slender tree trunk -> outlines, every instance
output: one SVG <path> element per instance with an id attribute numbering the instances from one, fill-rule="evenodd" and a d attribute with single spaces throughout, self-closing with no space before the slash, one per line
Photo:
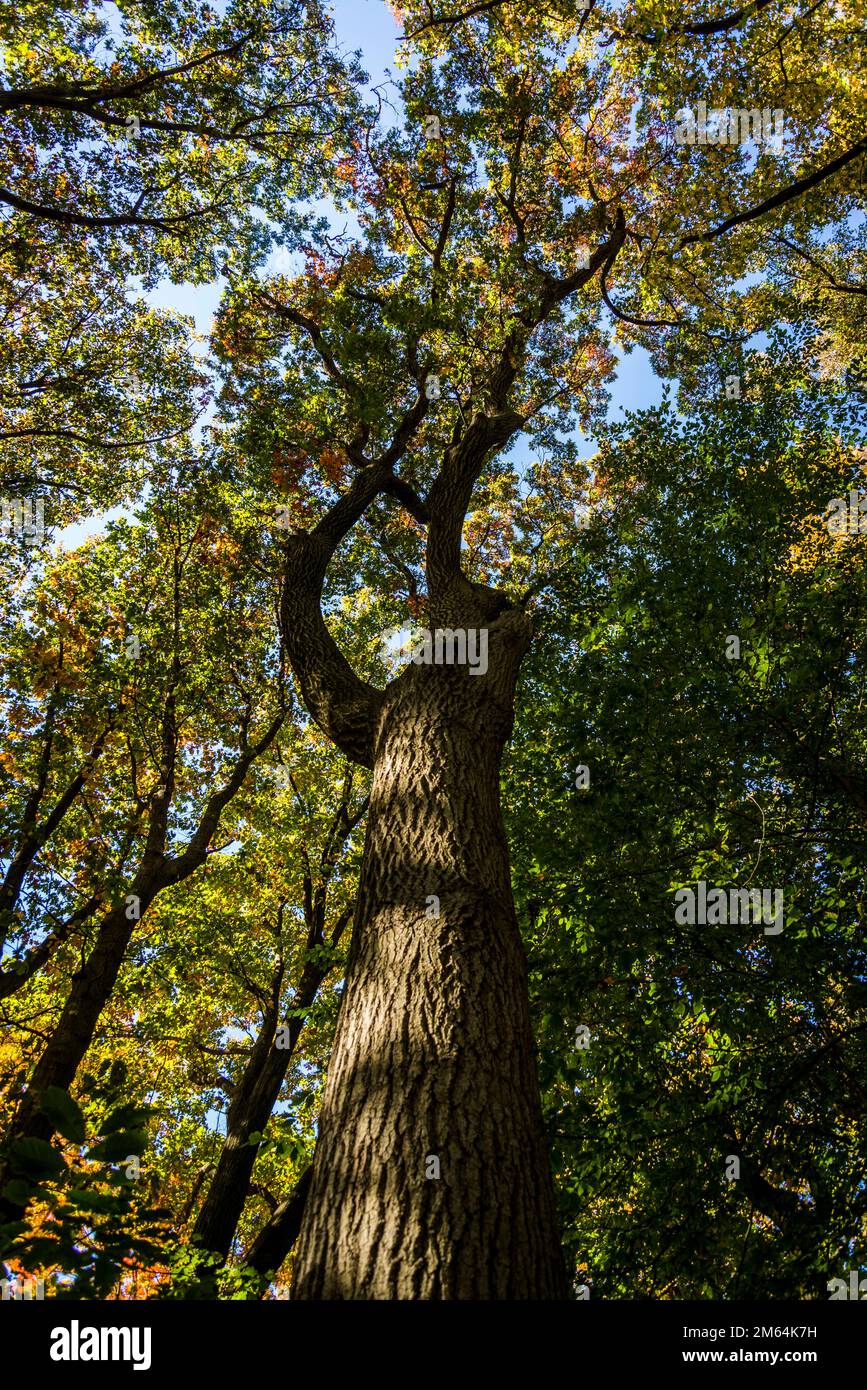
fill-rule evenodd
<path id="1" fill-rule="evenodd" d="M 53 1131 L 51 1125 L 38 1110 L 39 1098 L 47 1086 L 54 1086 L 68 1089 L 91 1042 L 101 1013 L 111 994 L 127 949 L 138 922 L 127 918 L 125 905 L 120 905 L 111 911 L 101 922 L 96 943 L 87 959 L 75 974 L 70 992 L 58 1023 L 38 1060 L 17 1114 L 13 1129 L 37 1137 L 48 1138 Z"/>
<path id="2" fill-rule="evenodd" d="M 255 745 L 248 745 L 244 726 L 244 749 L 227 781 L 208 798 L 202 817 L 189 845 L 178 858 L 165 855 L 167 817 L 174 790 L 173 764 L 176 740 L 174 684 L 166 700 L 163 737 L 165 752 L 162 770 L 164 782 L 152 795 L 150 820 L 143 858 L 129 886 L 129 896 L 137 901 L 138 917 L 129 918 L 126 900 L 112 909 L 100 922 L 95 946 L 73 979 L 72 987 L 58 1023 L 41 1054 L 11 1124 L 9 1138 L 26 1135 L 48 1139 L 53 1129 L 39 1110 L 41 1094 L 48 1085 L 68 1089 L 91 1042 L 102 1010 L 109 1000 L 138 921 L 156 897 L 165 887 L 182 882 L 204 863 L 223 809 L 240 787 L 253 760 L 270 745 L 286 718 L 281 710 Z M 5 1170 L 0 1164 L 0 1191 L 5 1180 Z"/>
<path id="3" fill-rule="evenodd" d="M 322 1109 L 316 1161 L 298 1246 L 293 1299 L 556 1299 L 568 1296 L 542 1122 L 524 959 L 513 903 L 499 796 L 499 761 L 511 727 L 515 677 L 530 635 L 524 617 L 513 612 L 491 626 L 499 628 L 488 674 L 474 677 L 467 666 L 411 666 L 387 691 L 376 723 L 373 786 L 347 981 Z"/>
<path id="4" fill-rule="evenodd" d="M 269 1119 L 284 1079 L 290 1054 L 275 1047 L 275 1030 L 278 1017 L 278 997 L 264 1013 L 259 1034 L 229 1106 L 226 1137 L 213 1175 L 193 1229 L 193 1241 L 206 1251 L 217 1254 L 225 1262 L 248 1192 L 259 1145 L 249 1143 L 250 1134 L 263 1130 Z"/>
<path id="5" fill-rule="evenodd" d="M 60 1018 L 36 1065 L 10 1125 L 9 1139 L 25 1136 L 49 1140 L 53 1132 L 52 1125 L 40 1109 L 41 1096 L 47 1087 L 54 1086 L 68 1090 L 91 1042 L 101 1013 L 111 994 L 137 921 L 127 919 L 125 905 L 120 905 L 111 911 L 101 922 L 96 945 L 73 979 L 73 984 Z M 11 1207 L 0 1196 L 0 1217 L 9 1220 L 20 1216 L 20 1208 Z M 7 1165 L 0 1162 L 0 1190 L 8 1177 Z"/>
<path id="6" fill-rule="evenodd" d="M 260 1031 L 232 1099 L 227 1116 L 227 1136 L 194 1228 L 193 1239 L 201 1248 L 226 1260 L 247 1198 L 259 1145 L 249 1143 L 252 1133 L 265 1131 L 307 1018 L 302 1011 L 311 1009 L 323 982 L 332 967 L 331 960 L 319 958 L 307 961 L 291 1002 L 292 1014 L 285 1026 L 287 1035 L 281 1048 L 276 1047 L 275 1032 L 279 1017 L 283 969 L 281 961 L 273 983 L 271 1000 L 265 1010 Z M 322 930 L 325 906 L 324 890 L 306 908 L 309 925 L 308 947 L 324 945 Z M 349 918 L 348 910 L 339 917 L 329 945 L 337 946 Z"/>
<path id="7" fill-rule="evenodd" d="M 94 1035 L 99 1018 L 112 992 L 128 946 L 138 922 L 127 918 L 126 907 L 123 903 L 111 911 L 101 922 L 96 944 L 85 962 L 73 978 L 73 984 L 57 1025 L 39 1058 L 10 1125 L 9 1139 L 23 1136 L 50 1139 L 54 1128 L 40 1109 L 41 1097 L 47 1087 L 52 1086 L 69 1089 Z M 0 1197 L 0 1218 L 13 1219 L 21 1213 Z M 149 888 L 141 899 L 142 912 L 156 894 Z M 0 1163 L 0 1191 L 8 1175 L 7 1163 Z"/>
<path id="8" fill-rule="evenodd" d="M 279 1204 L 257 1235 L 246 1256 L 245 1262 L 263 1276 L 275 1273 L 281 1266 L 297 1240 L 312 1180 L 313 1168 L 311 1164 L 300 1177 L 289 1197 Z"/>

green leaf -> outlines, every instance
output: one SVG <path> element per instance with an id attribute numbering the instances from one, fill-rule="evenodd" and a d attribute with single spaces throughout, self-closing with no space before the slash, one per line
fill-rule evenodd
<path id="1" fill-rule="evenodd" d="M 40 1108 L 52 1123 L 53 1128 L 65 1138 L 76 1143 L 83 1143 L 85 1139 L 85 1123 L 83 1115 L 78 1105 L 66 1091 L 56 1086 L 50 1086 L 43 1092 Z"/>
<path id="2" fill-rule="evenodd" d="M 132 1104 L 124 1104 L 110 1112 L 102 1126 L 102 1134 L 106 1136 L 122 1129 L 139 1128 L 145 1124 L 152 1114 L 151 1110 L 144 1107 L 138 1107 Z"/>
<path id="3" fill-rule="evenodd" d="M 10 1156 L 13 1169 L 35 1180 L 57 1176 L 67 1168 L 61 1155 L 46 1141 L 36 1138 L 25 1138 L 16 1141 L 11 1147 Z"/>
<path id="4" fill-rule="evenodd" d="M 131 1155 L 140 1155 L 147 1146 L 147 1133 L 142 1130 L 130 1130 L 108 1135 L 88 1151 L 87 1158 L 107 1162 L 117 1162 Z"/>
<path id="5" fill-rule="evenodd" d="M 25 1206 L 35 1192 L 32 1185 L 23 1179 L 17 1178 L 9 1181 L 3 1189 L 3 1196 L 15 1205 Z"/>
<path id="6" fill-rule="evenodd" d="M 83 1189 L 70 1189 L 66 1195 L 69 1203 L 82 1211 L 100 1213 L 116 1213 L 118 1209 L 118 1199 L 114 1194 L 93 1192 Z"/>
<path id="7" fill-rule="evenodd" d="M 62 1251 L 61 1242 L 48 1237 L 39 1237 L 32 1240 L 28 1240 L 22 1254 L 26 1254 L 27 1262 L 35 1265 L 46 1264 L 58 1264 Z"/>

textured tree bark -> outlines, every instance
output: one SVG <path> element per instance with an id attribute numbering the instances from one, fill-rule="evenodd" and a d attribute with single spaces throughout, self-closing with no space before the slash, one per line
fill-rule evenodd
<path id="1" fill-rule="evenodd" d="M 292 1297 L 299 1299 L 556 1299 L 568 1296 L 542 1121 L 528 1003 L 525 959 L 514 910 L 499 798 L 499 761 L 511 728 L 516 673 L 530 636 L 527 619 L 513 609 L 490 624 L 489 671 L 474 677 L 467 666 L 411 666 L 387 691 L 376 720 L 373 786 L 346 989 L 323 1103 L 314 1173 L 301 1231 Z"/>

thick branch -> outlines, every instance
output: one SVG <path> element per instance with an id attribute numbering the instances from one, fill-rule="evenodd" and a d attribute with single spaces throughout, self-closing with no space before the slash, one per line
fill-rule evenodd
<path id="1" fill-rule="evenodd" d="M 259 297 L 281 318 L 297 327 L 301 328 L 308 336 L 329 375 L 347 392 L 358 392 L 357 384 L 347 376 L 339 366 L 326 341 L 320 325 L 307 315 L 275 298 L 263 289 L 257 292 Z"/>
<path id="2" fill-rule="evenodd" d="M 75 930 L 92 916 L 101 901 L 98 896 L 94 895 L 64 922 L 20 960 L 0 973 L 0 999 L 7 998 L 16 992 L 48 961 Z"/>
<path id="3" fill-rule="evenodd" d="M 657 44 L 664 38 L 673 36 L 710 37 L 729 32 L 766 8 L 773 0 L 755 0 L 752 4 L 744 6 L 718 19 L 675 25 L 660 30 L 647 33 L 631 30 L 615 30 L 617 38 L 633 38 L 648 44 Z M 468 20 L 483 14 L 492 13 L 514 0 L 479 0 L 479 2 L 452 16 L 432 17 L 404 36 L 404 40 L 414 39 L 429 29 L 446 28 L 451 30 Z M 595 0 L 591 0 L 587 10 L 583 11 L 577 28 L 579 33 L 583 28 L 589 14 L 595 6 Z"/>
<path id="4" fill-rule="evenodd" d="M 282 630 L 287 653 L 298 680 L 303 700 L 312 717 L 333 742 L 354 761 L 369 767 L 373 764 L 373 743 L 376 721 L 383 695 L 356 675 L 329 632 L 322 615 L 321 598 L 326 568 L 337 542 L 326 535 L 317 534 L 318 528 L 312 535 L 302 534 L 291 537 L 287 544 L 281 607 Z M 356 507 L 348 502 L 343 519 L 354 525 Z M 331 522 L 337 528 L 342 522 Z"/>
<path id="5" fill-rule="evenodd" d="M 259 1232 L 246 1257 L 246 1263 L 264 1277 L 277 1272 L 296 1242 L 301 1226 L 304 1210 L 312 1181 L 313 1167 L 312 1163 L 298 1181 L 289 1198 L 279 1205 Z"/>
<path id="6" fill-rule="evenodd" d="M 348 534 L 376 497 L 383 493 L 396 494 L 405 505 L 412 501 L 421 516 L 422 505 L 404 482 L 394 477 L 393 467 L 405 451 L 429 404 L 421 392 L 399 425 L 392 442 L 380 458 L 359 469 L 346 493 L 327 511 L 311 533 L 298 533 L 287 540 L 281 606 L 283 636 L 287 654 L 300 686 L 302 697 L 315 722 L 348 757 L 364 766 L 372 766 L 374 733 L 383 693 L 357 677 L 328 630 L 321 611 L 322 593 L 328 564 L 341 540 Z"/>
<path id="7" fill-rule="evenodd" d="M 78 226 L 94 228 L 131 227 L 154 229 L 167 233 L 192 220 L 203 217 L 216 210 L 219 205 L 215 203 L 189 212 L 163 217 L 142 217 L 136 210 L 142 199 L 138 200 L 136 206 L 121 213 L 102 216 L 74 212 L 51 205 L 35 202 L 17 195 L 10 190 L 0 186 L 0 201 L 20 211 L 66 226 Z"/>
<path id="8" fill-rule="evenodd" d="M 209 798 L 198 826 L 188 847 L 181 855 L 166 860 L 164 873 L 168 882 L 177 883 L 188 877 L 206 859 L 210 843 L 218 827 L 222 811 L 239 790 L 253 761 L 270 746 L 285 721 L 286 715 L 281 711 L 272 721 L 260 739 L 253 745 L 245 749 L 235 766 L 227 782 Z"/>
<path id="9" fill-rule="evenodd" d="M 651 44 L 659 43 L 664 38 L 673 36 L 710 37 L 729 32 L 741 26 L 745 21 L 759 13 L 770 4 L 773 0 L 754 0 L 753 4 L 747 5 L 715 20 L 709 20 L 671 26 L 663 30 L 647 33 L 642 33 L 635 31 L 617 31 L 617 37 L 635 38 L 643 42 Z"/>
<path id="10" fill-rule="evenodd" d="M 525 421 L 522 416 L 508 407 L 508 395 L 524 363 L 526 351 L 534 330 L 577 290 L 590 282 L 597 273 L 607 274 L 625 241 L 626 225 L 622 209 L 618 208 L 610 237 L 591 254 L 589 264 L 562 278 L 546 273 L 543 277 L 543 288 L 536 303 L 520 316 L 520 326 L 509 332 L 484 392 L 488 410 L 476 412 L 465 430 L 454 437 L 428 497 L 430 516 L 427 552 L 428 586 L 432 599 L 449 604 L 449 595 L 469 597 L 472 589 L 461 573 L 461 542 L 464 521 L 474 486 L 492 449 L 502 448 Z M 489 608 L 489 616 L 496 616 L 496 603 L 490 608 L 490 597 L 475 589 L 476 600 Z"/>
<path id="11" fill-rule="evenodd" d="M 390 477 L 384 485 L 382 491 L 398 500 L 408 513 L 422 525 L 427 525 L 429 518 L 429 510 L 426 501 L 420 497 L 409 484 L 399 477 Z"/>
<path id="12" fill-rule="evenodd" d="M 250 37 L 249 32 L 227 48 L 213 51 L 169 68 L 143 74 L 126 82 L 102 84 L 98 87 L 88 88 L 54 85 L 38 86 L 7 91 L 0 94 L 0 111 L 32 106 L 51 108 L 59 105 L 83 107 L 104 103 L 109 100 L 128 100 L 142 95 L 170 77 L 182 76 L 213 60 L 229 57 L 239 52 Z"/>
<path id="13" fill-rule="evenodd" d="M 52 741 L 49 712 L 44 750 L 36 785 L 25 809 L 22 839 L 6 873 L 0 892 L 0 941 L 4 935 L 2 928 L 5 914 L 14 910 L 27 872 L 40 849 L 60 823 L 84 786 L 87 773 L 102 753 L 111 725 L 101 732 L 91 748 L 84 767 L 72 778 L 45 820 L 39 826 L 34 823 L 47 778 L 48 770 L 47 760 Z"/>
<path id="14" fill-rule="evenodd" d="M 827 164 L 780 190 L 754 207 L 732 216 L 706 232 L 689 234 L 681 239 L 680 246 L 714 239 L 738 226 L 755 220 L 808 192 L 839 171 L 867 150 L 867 136 L 853 147 Z"/>

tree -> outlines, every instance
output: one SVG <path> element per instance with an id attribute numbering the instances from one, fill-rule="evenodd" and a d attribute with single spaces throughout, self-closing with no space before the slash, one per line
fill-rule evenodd
<path id="1" fill-rule="evenodd" d="M 225 1262 L 247 1196 L 259 1142 L 274 1109 L 306 1017 L 332 964 L 350 915 L 348 907 L 338 915 L 326 941 L 325 926 L 328 890 L 344 847 L 367 809 L 365 800 L 357 810 L 352 806 L 352 774 L 344 782 L 340 803 L 327 832 L 315 879 L 306 846 L 302 845 L 303 871 L 303 918 L 306 935 L 303 968 L 292 995 L 290 1014 L 286 1022 L 281 1006 L 287 963 L 282 947 L 284 902 L 279 905 L 275 927 L 280 944 L 264 1004 L 261 1027 L 246 1067 L 231 1089 L 231 1101 L 227 1115 L 226 1140 L 196 1219 L 192 1239 Z M 283 1263 L 280 1257 L 271 1268 Z"/>
<path id="2" fill-rule="evenodd" d="M 39 1100 L 46 1086 L 68 1090 L 111 993 L 130 941 L 157 894 L 187 878 L 205 863 L 225 809 L 241 789 L 252 763 L 270 747 L 288 717 L 284 661 L 273 649 L 268 582 L 250 573 L 242 543 L 230 543 L 204 509 L 184 512 L 170 478 L 137 527 L 115 526 L 105 542 L 50 569 L 43 590 L 27 591 L 14 630 L 18 660 L 10 667 L 9 710 L 19 747 L 7 754 L 8 808 L 20 818 L 2 891 L 13 949 L 3 977 L 8 995 L 71 941 L 86 943 L 87 959 L 74 961 L 66 1003 L 35 1064 L 11 1125 L 12 1134 L 48 1138 Z M 81 824 L 94 815 L 88 795 L 110 810 L 91 837 Z M 67 906 L 55 883 L 65 869 L 78 879 Z M 30 900 L 29 924 L 18 920 L 14 909 L 23 891 Z M 201 790 L 202 768 L 210 774 L 210 786 Z"/>
<path id="3" fill-rule="evenodd" d="M 406 131 L 365 132 L 347 179 L 364 234 L 355 245 L 319 245 L 306 275 L 272 288 L 236 286 L 222 337 L 245 403 L 237 417 L 246 451 L 289 450 L 303 468 L 339 454 L 349 485 L 287 541 L 283 632 L 307 708 L 347 755 L 373 768 L 373 790 L 349 974 L 324 1104 L 317 1163 L 299 1244 L 297 1297 L 555 1297 L 563 1295 L 536 1092 L 522 958 L 499 811 L 498 766 L 512 726 L 515 682 L 532 634 L 526 605 L 491 543 L 477 569 L 466 563 L 461 540 L 477 486 L 492 490 L 508 472 L 503 453 L 521 430 L 563 462 L 571 457 L 561 432 L 577 416 L 588 426 L 610 366 L 599 320 L 604 305 L 627 344 L 647 335 L 658 353 L 696 375 L 712 349 L 720 388 L 737 367 L 747 333 L 737 287 L 757 246 L 770 261 L 769 232 L 841 219 L 852 206 L 850 170 L 864 150 L 844 104 L 827 135 L 815 116 L 827 93 L 785 90 L 792 143 L 778 151 L 761 145 L 755 175 L 744 151 L 677 145 L 674 92 L 712 85 L 722 103 L 747 80 L 774 109 L 788 74 L 763 56 L 772 19 L 756 10 L 746 44 L 715 46 L 704 32 L 649 44 L 625 27 L 604 65 L 597 59 L 608 16 L 595 12 L 574 22 L 571 5 L 524 13 L 503 5 L 469 8 L 465 20 L 427 28 L 420 40 L 441 62 L 422 62 L 402 84 Z M 488 670 L 481 679 L 462 666 L 413 664 L 382 692 L 353 673 L 331 638 L 320 607 L 329 564 L 349 532 L 371 514 L 377 530 L 388 497 L 416 524 L 401 544 L 410 598 L 420 598 L 428 629 L 488 633 Z M 802 65 L 822 41 L 841 54 L 846 24 L 807 19 L 792 38 Z M 628 149 L 628 115 L 640 82 L 645 96 L 635 149 Z M 758 295 L 747 300 L 750 333 L 772 321 Z M 445 1180 L 424 1177 L 429 1158 L 439 1161 Z M 425 905 L 436 898 L 442 915 L 430 921 Z"/>
<path id="4" fill-rule="evenodd" d="M 529 477 L 528 511 L 546 534 L 555 576 L 537 618 L 542 634 L 523 675 L 523 713 L 503 779 L 517 900 L 531 961 L 531 996 L 542 1058 L 542 1082 L 570 1262 L 593 1296 L 657 1298 L 824 1298 L 829 1274 L 863 1264 L 864 1014 L 863 969 L 864 824 L 860 788 L 864 629 L 863 536 L 829 533 L 826 504 L 863 476 L 858 402 L 815 373 L 817 363 L 776 352 L 749 358 L 750 395 L 714 413 L 664 406 L 612 426 L 596 464 L 604 484 L 579 552 L 556 521 L 561 478 L 539 467 Z M 698 883 L 776 887 L 783 895 L 785 925 L 771 936 L 753 924 L 677 924 L 675 891 Z M 727 634 L 740 634 L 740 656 L 726 656 Z"/>
<path id="5" fill-rule="evenodd" d="M 115 18 L 99 3 L 63 7 L 36 0 L 6 11 L 0 22 L 5 74 L 0 96 L 0 312 L 0 485 L 18 499 L 42 500 L 50 525 L 138 496 L 161 444 L 184 437 L 208 404 L 206 384 L 186 327 L 167 311 L 156 311 L 137 290 L 152 290 L 161 278 L 201 285 L 215 279 L 228 259 L 248 266 L 268 254 L 275 227 L 289 246 L 303 218 L 297 200 L 317 192 L 329 154 L 341 149 L 351 98 L 346 69 L 329 47 L 330 25 L 317 0 L 237 0 L 220 12 L 207 4 L 120 3 Z"/>
<path id="6" fill-rule="evenodd" d="M 226 257 L 250 267 L 271 245 L 260 214 L 278 217 L 288 243 L 297 229 L 294 199 L 316 188 L 326 148 L 340 144 L 347 101 L 346 70 L 328 46 L 329 24 L 316 3 L 260 4 L 253 0 L 218 14 L 205 4 L 181 11 L 153 5 L 122 6 L 115 29 L 102 7 L 87 5 L 70 14 L 39 2 L 3 19 L 7 84 L 0 95 L 5 143 L 1 201 L 8 210 L 1 245 L 6 276 L 0 396 L 3 479 L 16 491 L 2 506 L 12 545 L 44 562 L 45 545 L 29 554 L 27 526 L 15 523 L 49 498 L 56 521 L 89 514 L 96 505 L 160 495 L 158 527 L 173 526 L 162 506 L 178 500 L 177 469 L 191 479 L 204 470 L 201 445 L 190 434 L 207 402 L 204 374 L 194 357 L 187 323 L 131 297 L 132 279 L 151 289 L 161 272 L 206 281 Z M 36 701 L 49 685 L 37 758 L 9 755 L 15 828 L 0 904 L 0 942 L 14 934 L 0 989 L 13 994 L 71 938 L 87 939 L 93 918 L 99 923 L 85 966 L 74 973 L 64 1014 L 49 1037 L 20 1101 L 12 1133 L 48 1136 L 39 1098 L 44 1087 L 68 1088 L 89 1045 L 137 924 L 157 894 L 203 865 L 224 808 L 240 788 L 252 761 L 268 748 L 287 716 L 278 656 L 279 708 L 251 745 L 246 737 L 257 721 L 250 701 L 257 682 L 231 672 L 232 658 L 216 633 L 214 651 L 230 658 L 215 680 L 245 680 L 235 763 L 205 801 L 181 856 L 171 854 L 172 808 L 182 754 L 177 705 L 188 667 L 181 590 L 184 572 L 204 538 L 218 569 L 232 552 L 215 537 L 214 517 L 196 509 L 176 508 L 170 566 L 174 587 L 166 640 L 157 634 L 149 653 L 160 653 L 147 672 L 163 687 L 155 734 L 157 783 L 148 788 L 137 683 L 117 680 L 124 660 L 138 660 L 154 589 L 146 582 L 107 616 L 118 642 L 114 663 L 100 661 L 100 637 L 80 629 L 107 615 L 67 569 L 58 583 L 70 605 L 47 603 L 58 622 L 55 647 L 35 656 L 51 673 L 36 679 Z M 66 917 L 36 915 L 25 935 L 14 915 L 51 857 L 50 839 L 87 803 L 83 788 L 97 761 L 126 733 L 132 784 L 119 851 L 101 855 L 99 892 L 84 895 Z M 84 698 L 93 735 L 72 766 L 62 742 L 74 692 L 88 683 L 74 666 L 82 647 L 96 659 L 97 686 Z M 39 724 L 21 670 L 34 662 L 32 634 L 20 625 L 14 635 L 24 662 L 14 668 L 11 715 L 17 733 Z M 127 636 L 116 632 L 137 608 L 140 630 Z M 111 901 L 126 870 L 125 896 Z M 65 782 L 56 782 L 60 760 L 67 761 Z M 90 880 L 92 863 L 73 871 Z M 26 589 L 27 565 L 15 575 Z M 224 748 L 236 741 L 223 726 Z"/>

